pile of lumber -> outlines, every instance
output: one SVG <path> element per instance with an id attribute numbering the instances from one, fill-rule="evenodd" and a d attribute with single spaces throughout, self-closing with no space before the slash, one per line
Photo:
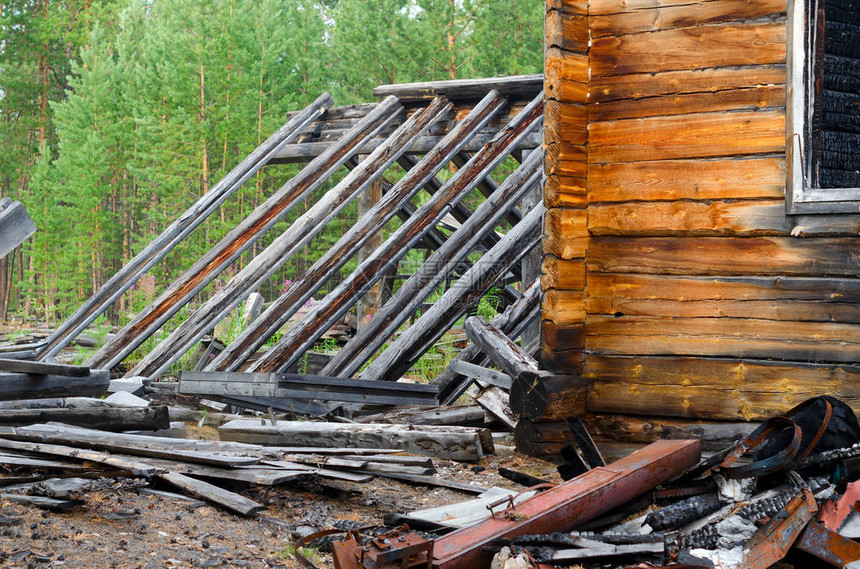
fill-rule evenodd
<path id="1" fill-rule="evenodd" d="M 266 446 L 238 442 L 176 438 L 139 434 L 119 433 L 53 423 L 17 427 L 0 426 L 0 464 L 14 475 L 0 478 L 3 494 L 36 493 L 46 479 L 54 481 L 44 488 L 57 490 L 65 484 L 79 492 L 95 477 L 141 478 L 152 484 L 165 483 L 193 496 L 210 502 L 235 513 L 249 517 L 267 507 L 233 490 L 237 482 L 252 485 L 275 486 L 303 478 L 326 479 L 362 483 L 381 476 L 427 485 L 442 486 L 476 494 L 484 492 L 487 488 L 436 478 L 432 458 L 405 455 L 399 448 L 360 447 L 355 445 L 338 447 Z M 61 509 L 73 506 L 78 502 L 63 501 L 58 491 L 54 498 L 34 496 L 13 498 L 39 507 Z M 72 476 L 77 481 L 65 483 L 60 479 Z"/>

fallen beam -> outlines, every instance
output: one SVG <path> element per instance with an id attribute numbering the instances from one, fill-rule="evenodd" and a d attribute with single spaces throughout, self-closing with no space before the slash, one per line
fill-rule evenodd
<path id="1" fill-rule="evenodd" d="M 67 424 L 109 431 L 150 430 L 169 429 L 170 423 L 168 408 L 164 406 L 159 407 L 125 408 L 113 408 L 109 407 L 89 409 L 69 408 L 43 409 L 0 409 L 0 425 L 25 425 L 55 421 Z"/>
<path id="2" fill-rule="evenodd" d="M 90 375 L 90 368 L 83 366 L 77 366 L 33 361 L 20 359 L 0 358 L 0 372 L 14 372 L 41 375 L 53 375 L 82 378 Z"/>
<path id="3" fill-rule="evenodd" d="M 424 426 L 420 427 L 384 424 L 351 424 L 298 421 L 278 421 L 275 425 L 262 423 L 258 420 L 236 420 L 221 426 L 218 430 L 221 440 L 276 446 L 294 446 L 337 447 L 352 446 L 384 448 L 399 448 L 406 452 L 452 460 L 475 461 L 494 451 L 492 441 L 486 428 Z"/>
<path id="4" fill-rule="evenodd" d="M 0 200 L 0 258 L 3 258 L 27 239 L 36 232 L 36 227 L 26 209 L 20 202 L 11 200 L 11 198 L 6 197 Z"/>
<path id="5" fill-rule="evenodd" d="M 433 569 L 463 569 L 490 565 L 492 554 L 484 550 L 493 540 L 518 536 L 570 530 L 602 513 L 612 509 L 672 478 L 698 463 L 701 455 L 699 441 L 658 441 L 610 465 L 593 469 L 576 478 L 556 486 L 516 505 L 513 509 L 482 522 L 476 525 L 456 531 L 437 540 L 434 546 Z"/>
<path id="6" fill-rule="evenodd" d="M 435 386 L 416 384 L 363 381 L 345 378 L 292 374 L 216 372 L 182 372 L 179 389 L 182 394 L 276 398 L 337 401 L 385 405 L 438 405 L 438 391 Z"/>
<path id="7" fill-rule="evenodd" d="M 110 374 L 108 369 L 98 370 L 93 369 L 88 377 L 72 377 L 56 375 L 34 375 L 23 373 L 0 373 L 0 400 L 21 399 L 33 399 L 55 397 L 102 395 L 108 387 L 110 382 Z"/>
<path id="8" fill-rule="evenodd" d="M 243 496 L 203 481 L 195 479 L 177 472 L 167 472 L 159 475 L 160 478 L 172 484 L 194 496 L 211 502 L 244 516 L 250 516 L 266 508 L 265 506 Z"/>

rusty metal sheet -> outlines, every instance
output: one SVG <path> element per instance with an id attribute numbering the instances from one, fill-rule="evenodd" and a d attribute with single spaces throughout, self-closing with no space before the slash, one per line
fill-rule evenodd
<path id="1" fill-rule="evenodd" d="M 854 561 L 860 561 L 860 544 L 850 539 L 846 538 L 827 528 L 825 522 L 817 520 L 808 525 L 800 537 L 797 543 L 798 548 L 836 566 L 843 567 Z"/>
<path id="2" fill-rule="evenodd" d="M 823 523 L 825 528 L 832 531 L 839 532 L 851 514 L 857 511 L 856 505 L 860 502 L 860 481 L 856 481 L 848 484 L 844 493 L 836 500 L 829 500 L 822 504 L 819 518 Z"/>
<path id="3" fill-rule="evenodd" d="M 701 448 L 699 440 L 660 440 L 608 466 L 596 468 L 520 503 L 516 507 L 476 525 L 456 531 L 437 540 L 434 549 L 433 569 L 468 569 L 489 565 L 491 555 L 484 551 L 484 547 L 496 539 L 558 531 L 567 531 L 605 512 L 621 505 L 694 466 L 700 460 Z"/>
<path id="4" fill-rule="evenodd" d="M 747 569 L 765 569 L 784 558 L 801 533 L 813 518 L 818 509 L 816 501 L 809 489 L 803 488 L 786 505 L 784 509 L 775 515 L 748 540 L 745 547 L 745 560 Z"/>

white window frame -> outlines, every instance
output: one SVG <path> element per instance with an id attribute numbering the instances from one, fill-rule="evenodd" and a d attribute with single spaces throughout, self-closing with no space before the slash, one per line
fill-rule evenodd
<path id="1" fill-rule="evenodd" d="M 788 0 L 788 31 L 786 122 L 786 205 L 788 214 L 841 213 L 860 213 L 860 188 L 820 188 L 812 186 L 812 157 L 806 152 L 811 140 L 810 126 L 812 122 L 814 85 L 815 78 L 812 66 L 815 51 L 817 27 L 817 0 Z"/>

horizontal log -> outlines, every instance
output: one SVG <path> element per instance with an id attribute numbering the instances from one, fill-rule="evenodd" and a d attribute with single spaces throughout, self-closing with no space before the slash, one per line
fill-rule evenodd
<path id="1" fill-rule="evenodd" d="M 82 378 L 90 376 L 90 368 L 83 366 L 79 366 L 49 363 L 27 360 L 0 358 L 0 372 L 10 372 L 25 373 L 37 375 L 53 375 Z"/>
<path id="2" fill-rule="evenodd" d="M 545 46 L 583 52 L 587 51 L 589 43 L 589 23 L 586 15 L 570 13 L 560 10 L 550 10 L 546 12 L 545 25 Z"/>
<path id="3" fill-rule="evenodd" d="M 590 382 L 588 405 L 590 411 L 704 419 L 763 420 L 784 412 L 811 397 L 827 394 L 840 398 L 857 411 L 860 407 L 860 365 L 768 361 L 764 360 L 678 357 L 612 356 L 589 355 L 584 364 L 583 377 Z"/>
<path id="4" fill-rule="evenodd" d="M 561 259 L 568 259 L 585 257 L 589 239 L 589 232 L 586 225 L 588 213 L 583 209 L 557 208 L 547 210 L 544 220 L 544 254 L 550 254 Z"/>
<path id="5" fill-rule="evenodd" d="M 399 410 L 352 418 L 355 421 L 361 423 L 391 423 L 398 424 L 433 425 L 480 426 L 484 424 L 486 415 L 483 409 L 476 405 L 465 406 L 422 408 L 423 407 Z"/>
<path id="6" fill-rule="evenodd" d="M 860 323 L 860 279 L 775 277 L 685 277 L 594 273 L 589 276 L 585 305 L 589 314 L 644 316 L 716 317 L 751 318 L 773 320 Z"/>
<path id="7" fill-rule="evenodd" d="M 589 107 L 589 121 L 599 121 L 638 118 L 653 116 L 763 109 L 785 107 L 786 93 L 785 87 L 781 85 L 767 85 L 700 93 L 662 95 L 643 99 L 627 99 L 597 103 Z"/>
<path id="8" fill-rule="evenodd" d="M 564 290 L 584 290 L 586 279 L 586 267 L 584 259 L 580 259 L 564 260 L 552 255 L 545 255 L 542 262 L 542 284 L 543 290 L 555 289 Z"/>
<path id="9" fill-rule="evenodd" d="M 56 444 L 49 444 L 25 441 L 0 439 L 0 449 L 19 451 L 74 459 L 81 461 L 88 461 L 127 471 L 136 476 L 151 476 L 157 473 L 159 469 L 147 463 L 136 460 L 129 460 L 106 453 Z"/>
<path id="10" fill-rule="evenodd" d="M 767 157 L 769 158 L 652 161 L 611 164 L 591 164 L 588 168 L 588 198 L 591 203 L 630 201 L 645 201 L 694 199 L 783 199 L 785 194 L 785 161 L 783 157 Z M 564 188 L 573 186 L 569 182 Z"/>
<path id="11" fill-rule="evenodd" d="M 747 155 L 783 152 L 785 147 L 785 116 L 782 110 L 724 113 L 706 113 L 613 121 L 593 122 L 589 124 L 589 163 L 597 163 Z"/>
<path id="12" fill-rule="evenodd" d="M 752 3 L 745 0 L 711 0 L 692 4 L 683 4 L 679 2 L 660 3 L 656 6 L 634 7 L 617 2 L 599 1 L 600 6 L 594 7 L 600 12 L 591 12 L 589 20 L 590 31 L 593 38 L 631 34 L 730 22 L 738 22 L 771 16 L 784 16 L 786 11 L 785 2 L 780 0 L 762 0 Z M 607 4 L 616 4 L 612 8 Z M 602 12 L 608 9 L 614 12 Z"/>
<path id="13" fill-rule="evenodd" d="M 600 15 L 623 13 L 630 11 L 636 11 L 667 7 L 689 5 L 689 0 L 591 0 L 589 3 L 589 9 L 588 13 L 593 16 Z M 699 5 L 703 4 L 700 1 Z"/>
<path id="14" fill-rule="evenodd" d="M 363 381 L 353 379 L 293 374 L 246 373 L 224 372 L 183 372 L 180 381 L 180 392 L 184 394 L 284 398 L 356 402 L 368 404 L 397 405 L 432 405 L 438 403 L 438 391 L 435 386 L 419 384 Z"/>
<path id="15" fill-rule="evenodd" d="M 540 422 L 561 421 L 566 417 L 582 414 L 586 409 L 587 382 L 581 377 L 574 375 L 560 375 L 543 372 L 519 373 L 511 389 L 511 410 L 517 418 Z"/>
<path id="16" fill-rule="evenodd" d="M 588 270 L 598 272 L 666 274 L 687 275 L 745 275 L 840 276 L 855 277 L 858 269 L 857 250 L 860 239 L 847 237 L 798 239 L 787 237 L 718 238 L 712 237 L 672 238 L 648 237 L 634 238 L 600 237 L 590 240 L 588 256 Z"/>
<path id="17" fill-rule="evenodd" d="M 100 370 L 92 369 L 88 377 L 74 377 L 54 375 L 34 375 L 22 373 L 0 373 L 0 400 L 19 399 L 33 399 L 50 397 L 91 396 L 104 394 L 110 383 L 110 370 Z"/>
<path id="18" fill-rule="evenodd" d="M 170 421 L 167 407 L 158 407 L 128 408 L 115 408 L 109 407 L 80 409 L 76 408 L 0 410 L 0 425 L 23 425 L 53 421 L 71 425 L 78 425 L 108 431 L 151 430 L 167 429 L 170 425 Z"/>
<path id="19" fill-rule="evenodd" d="M 552 175 L 546 177 L 544 183 L 544 204 L 547 209 L 559 207 L 574 208 L 583 208 L 587 205 L 586 190 L 586 179 L 582 177 L 562 176 Z"/>
<path id="20" fill-rule="evenodd" d="M 751 433 L 759 424 L 752 422 L 740 422 L 718 421 L 708 422 L 696 420 L 687 421 L 670 418 L 653 416 L 643 417 L 631 415 L 612 414 L 612 415 L 588 413 L 582 417 L 590 433 L 597 438 L 625 443 L 648 444 L 663 439 L 697 439 L 701 441 L 703 450 L 719 451 L 731 446 Z"/>
<path id="21" fill-rule="evenodd" d="M 584 323 L 586 316 L 586 306 L 584 298 L 584 293 L 581 291 L 574 291 L 551 289 L 545 289 L 542 305 L 542 319 L 549 320 L 559 325 L 566 326 Z"/>
<path id="22" fill-rule="evenodd" d="M 719 91 L 764 86 L 784 86 L 786 81 L 786 71 L 783 63 L 778 64 L 737 67 L 725 67 L 720 64 L 712 68 L 700 69 L 689 69 L 657 73 L 643 73 L 592 77 L 590 85 L 590 101 L 601 103 L 611 101 L 626 99 L 641 99 L 664 95 L 676 95 L 715 92 Z"/>
<path id="23" fill-rule="evenodd" d="M 544 172 L 546 176 L 561 176 L 579 178 L 585 178 L 587 171 L 587 159 L 585 147 L 565 144 L 551 144 L 546 146 L 544 153 Z"/>
<path id="24" fill-rule="evenodd" d="M 790 235 L 795 223 L 785 215 L 785 204 L 783 200 L 756 200 L 752 201 L 678 201 L 650 203 L 646 202 L 592 205 L 588 210 L 588 231 L 594 235 L 632 235 L 655 236 L 669 235 L 690 236 L 727 236 Z"/>
<path id="25" fill-rule="evenodd" d="M 590 53 L 592 76 L 644 73 L 725 66 L 784 64 L 786 55 L 786 26 L 784 22 L 756 23 L 706 26 L 658 31 L 615 37 L 593 38 Z"/>
<path id="26" fill-rule="evenodd" d="M 696 318 L 633 316 L 616 317 L 594 315 L 586 320 L 586 349 L 593 353 L 643 355 L 684 355 L 768 358 L 793 361 L 854 362 L 860 346 L 860 325 L 823 322 L 791 322 L 746 318 Z"/>
<path id="27" fill-rule="evenodd" d="M 219 435 L 222 440 L 277 446 L 305 446 L 326 447 L 359 446 L 367 448 L 397 448 L 410 453 L 453 460 L 475 461 L 493 452 L 492 440 L 481 434 L 482 429 L 466 427 L 401 426 L 384 424 L 352 424 L 278 421 L 275 425 L 267 424 L 261 425 L 259 421 L 237 419 L 219 427 Z"/>
<path id="28" fill-rule="evenodd" d="M 416 101 L 428 100 L 441 95 L 451 100 L 470 99 L 479 99 L 485 96 L 490 90 L 497 90 L 504 95 L 515 95 L 525 98 L 531 99 L 540 91 L 543 83 L 543 77 L 539 74 L 513 76 L 409 83 L 382 85 L 374 88 L 373 93 L 376 97 L 396 96 L 402 101 Z"/>

